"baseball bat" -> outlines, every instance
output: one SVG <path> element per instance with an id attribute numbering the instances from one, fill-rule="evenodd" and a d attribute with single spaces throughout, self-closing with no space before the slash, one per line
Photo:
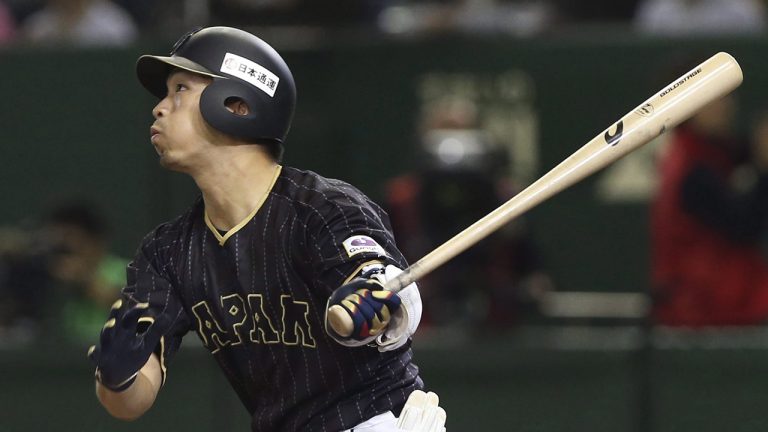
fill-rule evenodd
<path id="1" fill-rule="evenodd" d="M 723 52 L 719 52 L 669 84 L 624 116 L 522 191 L 493 211 L 435 249 L 386 283 L 385 289 L 396 292 L 416 281 L 497 230 L 508 222 L 558 193 L 610 164 L 689 118 L 707 104 L 729 93 L 740 85 L 743 79 L 741 68 L 732 56 Z M 329 321 L 335 330 L 341 334 L 351 334 L 351 322 L 340 316 L 342 310 L 329 310 Z"/>

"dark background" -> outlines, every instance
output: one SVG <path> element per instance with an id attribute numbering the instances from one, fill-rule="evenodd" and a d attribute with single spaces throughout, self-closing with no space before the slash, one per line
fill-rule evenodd
<path id="1" fill-rule="evenodd" d="M 309 50 L 283 49 L 298 84 L 299 102 L 284 164 L 309 169 L 354 183 L 375 199 L 382 200 L 385 180 L 417 167 L 415 143 L 419 77 L 435 71 L 483 75 L 519 69 L 533 78 L 539 123 L 540 175 L 661 88 L 664 69 L 682 59 L 696 58 L 698 62 L 723 49 L 734 55 L 744 68 L 745 81 L 739 92 L 746 113 L 761 106 L 766 97 L 766 39 L 645 40 L 612 34 L 523 40 L 501 37 L 470 39 L 454 36 L 405 41 L 384 39 L 328 40 Z M 527 328 L 490 338 L 457 339 L 446 344 L 417 343 L 416 358 L 429 385 L 441 395 L 449 415 L 449 430 L 582 431 L 759 431 L 767 428 L 768 345 L 748 349 L 666 348 L 644 351 L 640 329 L 628 326 L 620 335 L 598 333 L 595 347 L 577 341 L 568 349 Z M 139 53 L 164 51 L 169 43 L 159 42 L 124 50 L 8 49 L 0 52 L 2 117 L 2 164 L 0 224 L 34 223 L 51 204 L 72 197 L 88 197 L 104 208 L 113 225 L 114 250 L 129 257 L 145 233 L 187 207 L 197 192 L 189 178 L 160 169 L 148 139 L 153 101 L 134 80 L 133 65 Z M 96 402 L 84 347 L 0 347 L 0 431 L 162 431 L 246 430 L 248 419 L 208 355 L 200 349 L 186 347 L 172 365 L 168 382 L 153 410 L 136 424 L 123 424 L 108 417 Z M 529 213 L 530 227 L 558 288 L 567 291 L 645 292 L 648 287 L 648 202 L 605 203 L 594 192 L 599 175 L 567 190 Z M 200 345 L 191 336 L 188 347 Z M 614 344 L 628 337 L 628 345 Z"/>

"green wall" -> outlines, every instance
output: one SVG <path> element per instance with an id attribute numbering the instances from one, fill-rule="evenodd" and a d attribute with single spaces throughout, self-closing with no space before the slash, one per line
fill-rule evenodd
<path id="1" fill-rule="evenodd" d="M 677 41 L 633 40 L 599 34 L 595 37 L 524 40 L 496 38 L 486 40 L 434 39 L 415 41 L 338 41 L 310 50 L 287 49 L 284 53 L 296 76 L 300 99 L 284 162 L 352 182 L 378 200 L 385 180 L 418 166 L 415 132 L 423 78 L 433 73 L 492 78 L 512 70 L 532 78 L 532 103 L 538 115 L 539 164 L 532 170 L 540 175 L 661 87 L 660 73 L 675 60 L 692 57 L 701 60 L 721 49 L 733 53 L 745 69 L 745 81 L 740 93 L 746 114 L 765 102 L 768 65 L 763 59 L 768 45 L 763 39 Z M 192 181 L 160 169 L 147 139 L 153 101 L 135 82 L 132 67 L 138 54 L 165 51 L 149 46 L 121 51 L 0 51 L 2 116 L 2 167 L 0 225 L 36 220 L 49 205 L 67 197 L 89 197 L 106 208 L 113 225 L 115 250 L 129 256 L 147 230 L 185 208 L 196 193 Z M 653 418 L 643 420 L 638 401 L 637 359 L 631 351 L 561 351 L 515 348 L 514 337 L 485 343 L 418 349 L 417 356 L 426 377 L 443 396 L 455 430 L 486 430 L 483 426 L 518 431 L 634 431 L 644 420 L 662 431 L 765 430 L 768 423 L 764 414 L 767 351 L 658 351 L 645 360 L 652 366 Z M 604 202 L 595 193 L 599 175 L 568 190 L 531 212 L 527 218 L 546 262 L 562 290 L 639 291 L 647 289 L 647 202 Z M 134 426 L 116 424 L 98 409 L 91 393 L 90 369 L 79 350 L 10 348 L 0 352 L 0 431 L 58 430 L 103 431 L 137 430 Z M 155 410 L 137 426 L 145 430 L 243 430 L 248 421 L 205 353 L 193 350 L 182 353 Z"/>
<path id="2" fill-rule="evenodd" d="M 631 350 L 583 349 L 553 349 L 541 343 L 537 349 L 521 345 L 516 335 L 441 347 L 429 346 L 422 337 L 415 359 L 429 388 L 437 392 L 448 414 L 449 431 L 592 432 L 752 432 L 768 429 L 766 382 L 768 378 L 768 348 L 714 350 L 704 347 L 687 350 L 663 349 L 641 356 Z M 92 370 L 82 349 L 11 349 L 6 348 L 0 355 L 0 427 L 3 432 L 56 431 L 67 432 L 144 431 L 231 432 L 248 430 L 249 418 L 208 353 L 196 348 L 184 348 L 170 367 L 167 381 L 154 407 L 136 423 L 123 423 L 108 416 L 99 405 L 93 393 Z M 198 344 L 192 335 L 187 342 L 190 346 Z"/>

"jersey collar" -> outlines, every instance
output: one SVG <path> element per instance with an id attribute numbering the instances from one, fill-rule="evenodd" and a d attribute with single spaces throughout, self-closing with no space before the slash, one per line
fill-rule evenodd
<path id="1" fill-rule="evenodd" d="M 266 200 L 282 170 L 282 166 L 278 165 L 274 175 L 269 186 L 259 202 L 258 202 L 253 211 L 235 226 L 222 235 L 219 231 L 213 224 L 210 219 L 206 210 L 204 210 L 204 220 L 208 228 L 213 234 L 222 247 L 228 239 L 235 234 L 253 218 Z"/>

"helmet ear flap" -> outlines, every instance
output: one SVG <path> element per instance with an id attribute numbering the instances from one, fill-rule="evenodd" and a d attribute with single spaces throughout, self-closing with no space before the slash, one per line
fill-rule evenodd
<path id="1" fill-rule="evenodd" d="M 202 91 L 200 101 L 200 110 L 205 121 L 215 129 L 232 136 L 250 141 L 258 141 L 264 139 L 267 135 L 262 131 L 254 130 L 253 124 L 269 124 L 269 118 L 264 118 L 263 110 L 258 109 L 264 104 L 259 102 L 260 96 L 255 88 L 235 80 L 223 79 L 216 79 Z M 227 102 L 233 98 L 241 99 L 249 108 L 249 112 L 244 115 L 234 113 L 227 108 Z"/>

